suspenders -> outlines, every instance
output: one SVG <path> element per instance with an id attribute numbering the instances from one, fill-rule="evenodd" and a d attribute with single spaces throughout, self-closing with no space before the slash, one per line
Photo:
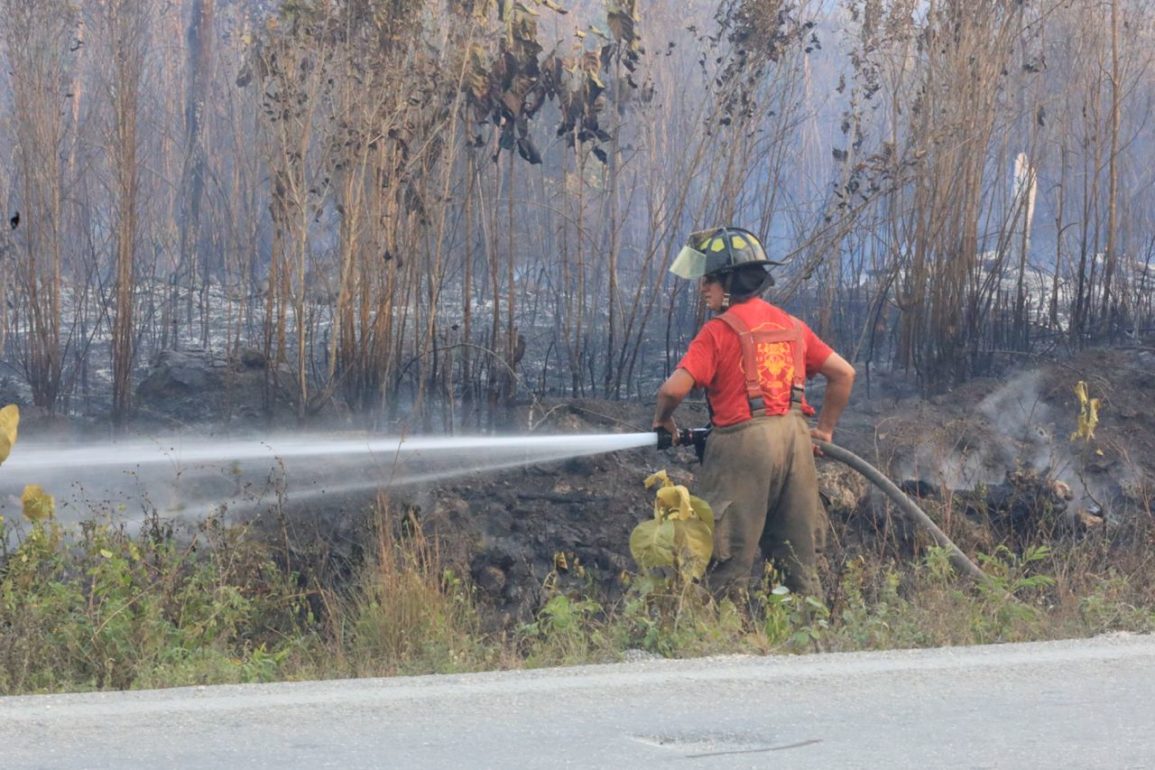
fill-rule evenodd
<path id="1" fill-rule="evenodd" d="M 793 354 L 794 374 L 791 393 L 791 405 L 798 405 L 802 403 L 805 383 L 805 362 L 801 322 L 791 316 L 791 328 L 784 329 L 762 330 L 752 333 L 744 322 L 730 310 L 717 317 L 735 331 L 738 336 L 742 352 L 747 394 L 752 418 L 767 414 L 757 365 L 756 346 L 762 344 L 787 342 L 790 346 Z"/>

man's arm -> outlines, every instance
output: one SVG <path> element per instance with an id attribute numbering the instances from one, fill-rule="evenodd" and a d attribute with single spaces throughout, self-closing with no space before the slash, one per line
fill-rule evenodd
<path id="1" fill-rule="evenodd" d="M 816 427 L 811 431 L 812 438 L 831 443 L 834 430 L 843 411 L 849 401 L 856 373 L 852 365 L 833 351 L 823 363 L 817 372 L 828 380 Z"/>
<path id="2" fill-rule="evenodd" d="M 655 413 L 652 428 L 662 427 L 672 434 L 676 434 L 677 429 L 673 419 L 673 414 L 678 406 L 692 390 L 695 384 L 694 378 L 684 369 L 679 368 L 660 386 L 657 396 Z"/>

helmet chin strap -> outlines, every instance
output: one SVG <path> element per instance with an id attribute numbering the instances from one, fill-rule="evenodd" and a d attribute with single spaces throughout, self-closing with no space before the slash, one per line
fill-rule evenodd
<path id="1" fill-rule="evenodd" d="M 727 310 L 733 305 L 732 286 L 735 274 L 727 270 L 721 277 L 720 281 L 723 288 L 723 296 L 721 306 L 721 312 Z M 752 297 L 759 296 L 767 289 L 775 284 L 772 274 L 767 270 L 764 275 L 761 285 L 753 292 L 746 293 L 740 296 L 738 301 L 743 302 Z"/>

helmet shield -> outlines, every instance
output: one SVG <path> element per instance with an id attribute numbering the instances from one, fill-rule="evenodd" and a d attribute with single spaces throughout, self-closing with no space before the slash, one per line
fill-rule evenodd
<path id="1" fill-rule="evenodd" d="M 748 264 L 760 264 L 765 265 L 778 264 L 768 260 L 761 244 L 757 238 L 746 230 L 723 227 L 692 233 L 670 267 L 670 272 L 682 278 L 691 279 L 726 271 Z"/>
<path id="2" fill-rule="evenodd" d="M 669 268 L 670 272 L 682 278 L 689 279 L 698 279 L 707 273 L 707 258 L 705 254 L 686 244 L 680 251 Z"/>

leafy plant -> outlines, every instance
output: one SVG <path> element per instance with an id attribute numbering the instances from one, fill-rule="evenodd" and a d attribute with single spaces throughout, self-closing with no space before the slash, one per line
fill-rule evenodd
<path id="1" fill-rule="evenodd" d="M 773 646 L 785 644 L 798 649 L 805 649 L 818 644 L 829 625 L 829 609 L 815 597 L 795 595 L 785 585 L 777 585 L 761 595 L 761 613 L 760 628 L 766 636 L 767 643 Z"/>
<path id="2" fill-rule="evenodd" d="M 985 572 L 993 578 L 988 584 L 980 584 L 980 589 L 994 596 L 1015 595 L 1021 592 L 1052 586 L 1055 582 L 1054 578 L 1043 574 L 1033 574 L 1034 568 L 1052 557 L 1052 548 L 1047 545 L 1037 545 L 1027 548 L 1021 555 L 1017 555 L 1004 545 L 999 545 L 991 555 L 979 554 L 978 558 L 982 564 Z"/>
<path id="3" fill-rule="evenodd" d="M 603 612 L 602 606 L 590 597 L 573 597 L 560 593 L 551 597 L 538 612 L 534 622 L 523 625 L 519 630 L 525 645 L 527 661 L 534 664 L 576 663 L 588 661 L 607 644 L 598 619 Z"/>
<path id="4" fill-rule="evenodd" d="M 21 498 L 23 515 L 32 522 L 42 521 L 52 518 L 55 512 L 55 498 L 46 492 L 40 484 L 27 484 L 24 489 Z"/>
<path id="5" fill-rule="evenodd" d="M 642 569 L 672 567 L 683 581 L 688 582 L 704 575 L 713 550 L 714 513 L 707 502 L 691 494 L 685 486 L 675 484 L 663 469 L 648 477 L 644 482 L 647 489 L 659 485 L 655 495 L 653 518 L 636 526 L 631 534 L 629 544 L 632 557 Z"/>
<path id="6" fill-rule="evenodd" d="M 1102 399 L 1089 397 L 1088 388 L 1086 381 L 1078 381 L 1075 386 L 1074 391 L 1079 401 L 1080 410 L 1078 418 L 1077 430 L 1071 434 L 1070 441 L 1081 439 L 1088 441 L 1094 439 L 1094 432 L 1099 420 L 1098 411 Z"/>
<path id="7" fill-rule="evenodd" d="M 7 460 L 12 447 L 16 442 L 20 416 L 18 406 L 10 404 L 0 409 L 0 466 Z"/>

